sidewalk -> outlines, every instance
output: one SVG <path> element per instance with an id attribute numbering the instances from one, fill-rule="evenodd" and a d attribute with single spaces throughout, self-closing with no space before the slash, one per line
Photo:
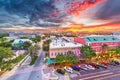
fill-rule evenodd
<path id="1" fill-rule="evenodd" d="M 41 70 L 41 73 L 42 73 L 42 80 L 57 80 L 59 79 L 58 76 L 54 73 L 55 71 L 54 69 L 50 69 L 49 67 L 47 68 L 47 66 L 45 65 L 42 66 L 42 68 L 41 68 L 42 70 Z M 50 70 L 49 70 L 50 69 Z"/>
<path id="2" fill-rule="evenodd" d="M 0 80 L 7 80 L 7 78 L 8 78 L 16 72 L 16 71 L 19 67 L 29 56 L 28 54 L 24 59 L 23 59 L 10 71 L 5 72 L 5 73 L 0 76 Z"/>

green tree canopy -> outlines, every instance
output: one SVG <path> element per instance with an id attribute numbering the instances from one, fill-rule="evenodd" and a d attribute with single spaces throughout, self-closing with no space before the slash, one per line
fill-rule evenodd
<path id="1" fill-rule="evenodd" d="M 102 47 L 102 49 L 103 51 L 108 49 L 108 45 L 107 44 L 103 44 Z"/>
<path id="2" fill-rule="evenodd" d="M 77 54 L 74 54 L 72 51 L 68 51 L 67 55 L 66 56 L 66 62 L 71 63 L 75 63 L 79 62 L 79 58 L 75 55 Z"/>
<path id="3" fill-rule="evenodd" d="M 24 50 L 25 49 L 28 49 L 31 45 L 31 43 L 27 41 L 25 42 L 24 42 L 22 46 Z"/>
<path id="4" fill-rule="evenodd" d="M 7 33 L 2 33 L 1 35 L 0 33 L 0 38 L 6 37 L 10 35 Z"/>
<path id="5" fill-rule="evenodd" d="M 92 57 L 96 55 L 95 51 L 93 50 L 92 49 L 90 46 L 85 45 L 80 48 L 81 54 L 81 55 L 83 58 L 87 58 L 91 59 Z"/>
<path id="6" fill-rule="evenodd" d="M 65 62 L 65 56 L 64 55 L 59 53 L 56 57 L 56 61 L 57 63 L 61 63 Z"/>
<path id="7" fill-rule="evenodd" d="M 46 40 L 43 44 L 43 50 L 45 51 L 49 51 L 49 45 L 51 41 L 52 40 Z"/>
<path id="8" fill-rule="evenodd" d="M 35 46 L 31 45 L 29 48 L 29 52 L 32 59 L 33 58 L 37 55 L 39 47 L 37 46 L 39 45 L 33 45 Z"/>
<path id="9" fill-rule="evenodd" d="M 39 36 L 34 37 L 36 38 L 31 38 L 32 41 L 36 43 L 41 41 L 41 37 Z"/>
<path id="10" fill-rule="evenodd" d="M 0 47 L 0 63 L 1 63 L 2 63 L 4 58 L 10 58 L 14 55 L 10 48 Z M 0 64 L 0 67 L 1 65 L 3 64 Z"/>

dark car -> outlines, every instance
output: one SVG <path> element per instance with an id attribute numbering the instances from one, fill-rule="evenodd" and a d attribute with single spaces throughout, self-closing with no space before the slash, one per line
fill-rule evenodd
<path id="1" fill-rule="evenodd" d="M 79 71 L 81 69 L 77 66 L 71 66 L 72 69 L 76 71 Z"/>
<path id="2" fill-rule="evenodd" d="M 6 69 L 9 71 L 10 71 L 13 69 L 11 68 Z"/>
<path id="3" fill-rule="evenodd" d="M 110 60 L 109 65 L 117 66 L 117 64 L 115 62 L 111 61 Z"/>
<path id="4" fill-rule="evenodd" d="M 97 69 L 99 69 L 99 66 L 93 63 L 87 63 Z"/>
<path id="5" fill-rule="evenodd" d="M 111 61 L 118 65 L 120 65 L 120 63 L 117 61 Z"/>
<path id="6" fill-rule="evenodd" d="M 102 68 L 107 69 L 107 66 L 101 64 L 97 64 L 98 66 Z"/>
<path id="7" fill-rule="evenodd" d="M 65 74 L 65 71 L 61 69 L 58 69 L 55 71 L 63 75 Z"/>

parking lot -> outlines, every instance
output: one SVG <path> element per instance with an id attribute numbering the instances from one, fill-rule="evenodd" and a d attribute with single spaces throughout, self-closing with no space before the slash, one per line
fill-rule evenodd
<path id="1" fill-rule="evenodd" d="M 102 68 L 94 70 L 80 71 L 81 76 L 80 74 L 80 76 L 71 77 L 70 76 L 71 80 L 120 80 L 120 65 L 114 66 L 110 65 L 106 67 L 108 68 L 106 69 Z"/>
<path id="2" fill-rule="evenodd" d="M 120 65 L 112 66 L 114 65 L 109 65 L 108 64 L 107 69 L 101 67 L 98 69 L 92 70 L 90 69 L 86 70 L 74 71 L 73 69 L 73 73 L 66 72 L 65 75 L 60 74 L 56 72 L 56 73 L 59 77 L 59 80 L 67 80 L 65 79 L 70 80 L 120 80 Z"/>

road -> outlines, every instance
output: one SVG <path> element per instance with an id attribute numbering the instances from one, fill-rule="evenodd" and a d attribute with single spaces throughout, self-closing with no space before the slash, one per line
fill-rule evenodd
<path id="1" fill-rule="evenodd" d="M 42 80 L 41 68 L 44 63 L 44 60 L 43 62 L 45 55 L 45 53 L 42 49 L 42 42 L 40 45 L 41 49 L 39 51 L 38 55 L 39 55 L 35 64 L 36 65 L 31 66 L 30 67 L 28 63 L 30 62 L 30 58 L 29 58 L 25 61 L 24 65 L 23 65 L 15 72 L 16 73 L 7 79 L 8 80 Z"/>
<path id="2" fill-rule="evenodd" d="M 72 80 L 120 80 L 120 65 L 116 66 L 108 66 L 108 69 L 101 69 L 93 71 L 89 71 L 83 72 L 85 71 L 81 72 L 81 76 L 73 77 Z"/>
<path id="3" fill-rule="evenodd" d="M 41 70 L 36 70 L 38 71 L 32 71 L 29 78 L 27 79 L 30 80 L 42 80 L 42 77 Z M 42 54 L 38 57 L 37 61 L 34 66 L 34 69 L 36 67 L 40 67 L 41 69 L 40 65 L 41 67 L 44 63 L 43 64 L 44 60 L 43 62 L 45 55 L 45 54 L 42 50 Z"/>

